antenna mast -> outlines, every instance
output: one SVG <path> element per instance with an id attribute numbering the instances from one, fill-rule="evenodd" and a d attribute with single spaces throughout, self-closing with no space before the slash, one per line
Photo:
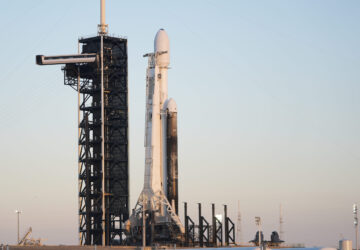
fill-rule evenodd
<path id="1" fill-rule="evenodd" d="M 98 34 L 104 36 L 102 35 L 106 35 L 108 32 L 108 26 L 105 22 L 105 0 L 100 0 L 100 24 L 98 26 Z"/>
<path id="2" fill-rule="evenodd" d="M 104 37 L 107 33 L 108 25 L 105 24 L 105 0 L 100 0 L 100 25 L 98 25 L 98 34 L 101 38 L 100 45 L 100 51 L 101 73 L 101 139 L 101 151 L 102 181 L 102 239 L 102 245 L 104 246 L 109 244 L 106 232 L 106 226 L 107 228 L 106 219 L 106 210 L 107 204 L 106 199 L 107 201 L 106 192 L 106 186 L 105 157 L 105 106 L 104 83 Z"/>

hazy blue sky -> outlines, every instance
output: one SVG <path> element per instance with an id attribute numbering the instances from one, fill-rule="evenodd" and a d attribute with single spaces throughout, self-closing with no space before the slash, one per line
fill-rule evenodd
<path id="1" fill-rule="evenodd" d="M 308 246 L 320 245 L 335 246 L 342 236 L 354 240 L 354 231 L 352 223 L 352 204 L 360 201 L 360 98 L 360 1 L 182 1 L 131 1 L 107 0 L 107 21 L 111 33 L 127 37 L 129 57 L 130 142 L 131 208 L 136 201 L 143 185 L 144 157 L 143 139 L 144 127 L 145 73 L 147 62 L 142 55 L 153 50 L 153 38 L 159 28 L 165 28 L 170 38 L 171 48 L 171 69 L 169 73 L 169 95 L 178 102 L 180 202 L 188 201 L 191 215 L 196 219 L 196 203 L 202 201 L 206 215 L 210 216 L 210 203 L 215 202 L 219 212 L 223 203 L 228 204 L 231 217 L 236 222 L 237 200 L 241 202 L 243 241 L 249 241 L 255 236 L 254 216 L 262 216 L 266 240 L 279 226 L 279 204 L 283 203 L 285 240 L 290 243 L 304 243 Z M 32 225 L 34 237 L 47 238 L 46 244 L 77 244 L 77 99 L 75 91 L 63 85 L 63 75 L 59 66 L 40 67 L 35 65 L 35 54 L 60 54 L 77 53 L 77 37 L 96 34 L 99 17 L 99 0 L 31 0 L 2 0 L 0 10 L 1 36 L 0 85 L 0 242 L 14 243 L 16 239 L 16 208 L 22 209 L 21 231 Z"/>

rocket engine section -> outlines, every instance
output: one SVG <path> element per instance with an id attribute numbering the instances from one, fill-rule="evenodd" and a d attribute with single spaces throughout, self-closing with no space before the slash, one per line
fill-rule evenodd
<path id="1" fill-rule="evenodd" d="M 178 206 L 178 159 L 177 136 L 177 109 L 176 102 L 171 98 L 167 103 L 167 163 L 167 198 L 175 210 L 177 215 L 179 213 Z"/>

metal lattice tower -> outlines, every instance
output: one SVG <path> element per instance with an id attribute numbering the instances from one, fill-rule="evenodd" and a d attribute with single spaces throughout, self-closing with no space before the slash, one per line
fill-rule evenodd
<path id="1" fill-rule="evenodd" d="M 121 245 L 125 243 L 124 234 L 124 223 L 129 217 L 128 132 L 128 87 L 127 40 L 123 38 L 111 37 L 107 35 L 108 26 L 105 22 L 105 0 L 100 0 L 101 9 L 100 22 L 98 29 L 98 36 L 78 40 L 78 54 L 72 55 L 62 55 L 52 56 L 36 55 L 36 61 L 37 65 L 51 65 L 66 64 L 63 68 L 64 74 L 64 84 L 70 86 L 78 92 L 78 161 L 79 227 L 79 240 L 81 245 Z M 82 51 L 80 54 L 80 44 L 82 44 Z"/>
<path id="2" fill-rule="evenodd" d="M 99 59 L 94 63 L 68 64 L 63 68 L 65 76 L 65 85 L 69 85 L 78 91 L 79 99 L 79 210 L 79 235 L 81 245 L 119 245 L 124 243 L 123 235 L 124 223 L 129 218 L 129 193 L 128 170 L 128 93 L 127 70 L 127 39 L 111 37 L 102 34 L 98 36 L 79 40 L 82 45 L 82 53 L 96 53 Z M 99 60 L 103 52 L 103 58 Z"/>

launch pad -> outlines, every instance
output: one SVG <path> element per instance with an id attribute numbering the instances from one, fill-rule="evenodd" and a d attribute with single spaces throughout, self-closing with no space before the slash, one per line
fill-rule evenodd
<path id="1" fill-rule="evenodd" d="M 170 63 L 170 48 L 167 33 L 161 28 L 156 35 L 154 45 L 154 52 L 144 55 L 149 58 L 146 75 L 145 159 L 144 188 L 130 216 L 129 208 L 128 95 L 128 70 L 127 39 L 123 38 L 108 36 L 105 21 L 105 0 L 101 0 L 101 20 L 97 36 L 78 39 L 79 54 L 69 55 L 47 56 L 39 55 L 35 57 L 38 65 L 48 65 L 63 64 L 64 84 L 76 90 L 78 95 L 78 178 L 79 214 L 79 245 L 140 245 L 144 246 L 159 245 L 199 246 L 199 247 L 223 245 L 223 224 L 215 216 L 215 209 L 214 205 L 211 224 L 201 215 L 201 204 L 199 204 L 199 220 L 197 226 L 187 213 L 187 204 L 185 203 L 184 226 L 179 218 L 178 199 L 177 107 L 174 99 L 168 97 L 168 67 Z M 227 216 L 227 209 L 225 205 L 224 239 L 226 245 L 235 244 L 234 224 Z"/>

